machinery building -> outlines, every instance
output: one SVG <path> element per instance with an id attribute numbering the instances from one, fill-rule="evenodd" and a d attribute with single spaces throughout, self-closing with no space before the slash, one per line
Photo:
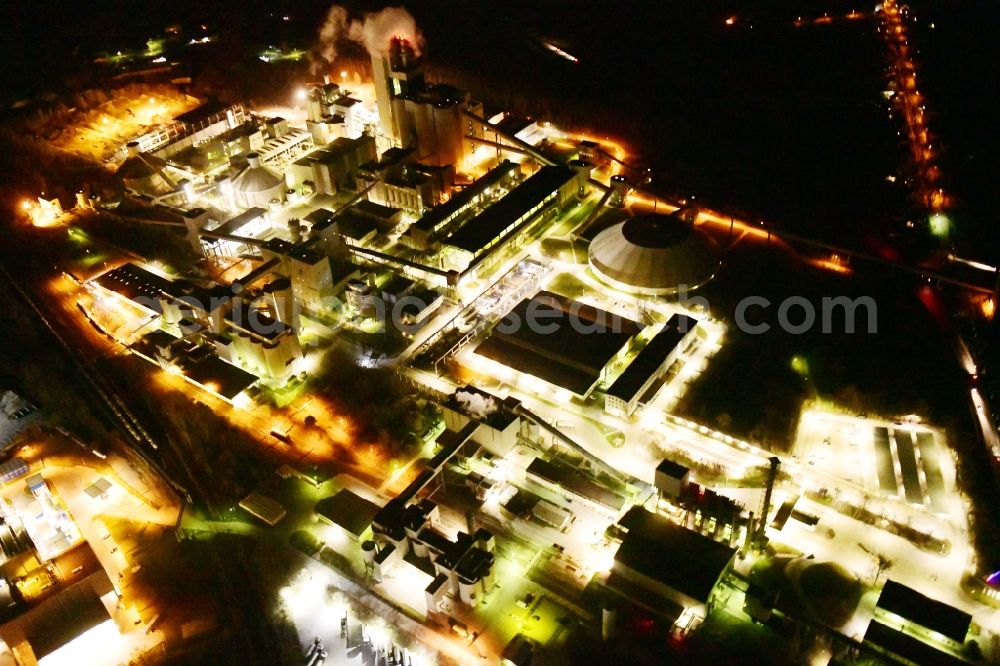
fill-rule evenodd
<path id="1" fill-rule="evenodd" d="M 431 209 L 407 229 L 402 238 L 403 242 L 415 249 L 425 251 L 431 249 L 448 228 L 460 225 L 469 219 L 476 208 L 486 205 L 491 201 L 502 196 L 513 186 L 520 174 L 520 167 L 511 161 L 505 160 L 481 177 L 452 195 L 446 202 Z"/>
<path id="2" fill-rule="evenodd" d="M 686 491 L 690 483 L 690 469 L 669 459 L 665 459 L 660 462 L 655 470 L 654 484 L 661 497 L 676 500 Z"/>
<path id="3" fill-rule="evenodd" d="M 634 338 L 643 328 L 640 324 L 623 317 L 551 292 L 542 291 L 532 297 L 522 300 L 475 350 L 475 354 L 517 372 L 534 377 L 579 398 L 586 398 L 601 380 L 607 377 L 608 367 L 623 359 Z M 545 326 L 530 326 L 523 323 L 533 318 L 543 322 Z M 521 325 L 504 326 L 504 321 Z"/>
<path id="4" fill-rule="evenodd" d="M 517 443 L 522 423 L 521 419 L 517 414 L 518 401 L 513 398 L 502 399 L 471 385 L 467 385 L 453 393 L 441 406 L 446 427 L 450 430 L 458 432 L 465 428 L 470 422 L 481 424 L 472 435 L 471 440 L 479 444 L 493 455 L 500 457 L 507 455 Z"/>
<path id="5" fill-rule="evenodd" d="M 644 214 L 635 216 L 600 232 L 590 244 L 589 253 L 590 266 L 596 276 L 611 287 L 627 293 L 653 296 L 674 294 L 682 290 L 694 290 L 704 285 L 716 275 L 720 262 L 712 241 L 705 233 L 675 215 Z"/>
<path id="6" fill-rule="evenodd" d="M 323 522 L 339 529 L 348 541 L 363 542 L 373 538 L 372 522 L 380 509 L 378 505 L 348 489 L 342 489 L 334 495 L 323 499 L 316 504 L 315 511 L 319 519 Z"/>
<path id="7" fill-rule="evenodd" d="M 181 371 L 208 356 L 216 357 L 256 377 L 281 378 L 291 374 L 293 362 L 303 354 L 293 325 L 292 290 L 288 288 L 281 307 L 275 308 L 275 293 L 247 291 L 236 297 L 231 288 L 220 285 L 207 289 L 183 280 L 169 280 L 133 264 L 126 264 L 100 275 L 91 284 L 158 317 L 160 327 L 169 340 L 162 335 L 145 341 L 137 350 L 164 366 Z M 249 376 L 230 373 L 227 369 L 210 362 L 198 367 L 197 374 L 203 377 L 205 384 L 214 383 L 213 392 L 225 396 L 222 387 L 243 383 Z"/>
<path id="8" fill-rule="evenodd" d="M 960 656 L 970 633 L 972 618 L 969 614 L 942 602 L 928 597 L 895 581 L 888 580 L 881 591 L 874 610 L 873 618 L 864 637 L 865 644 L 904 663 L 954 665 L 966 663 Z"/>
<path id="9" fill-rule="evenodd" d="M 415 566 L 434 578 L 425 591 L 429 613 L 443 610 L 442 602 L 447 595 L 468 606 L 475 606 L 492 586 L 495 538 L 488 530 L 480 529 L 473 534 L 459 532 L 454 539 L 447 537 L 441 530 L 437 505 L 426 499 L 407 505 L 398 498 L 388 501 L 374 518 L 373 525 L 376 547 L 365 551 L 374 580 L 380 580 L 385 571 L 394 566 Z"/>
<path id="10" fill-rule="evenodd" d="M 517 243 L 530 235 L 533 230 L 550 219 L 545 213 L 560 209 L 576 197 L 580 188 L 589 175 L 586 171 L 577 171 L 567 167 L 545 166 L 512 189 L 497 202 L 442 240 L 442 244 L 451 250 L 451 269 L 464 270 L 474 263 L 478 263 L 495 248 Z"/>
<path id="11" fill-rule="evenodd" d="M 132 141 L 127 144 L 127 156 L 125 160 L 118 168 L 116 172 L 117 177 L 121 179 L 126 189 L 137 194 L 160 194 L 174 190 L 176 185 L 166 172 L 167 166 L 167 161 L 155 155 L 140 151 L 138 142 Z"/>
<path id="12" fill-rule="evenodd" d="M 286 188 L 284 178 L 269 168 L 262 165 L 260 155 L 254 151 L 246 155 L 247 166 L 238 173 L 232 180 L 232 191 L 235 204 L 241 208 L 267 208 L 273 205 L 277 205 L 284 201 Z"/>
<path id="13" fill-rule="evenodd" d="M 717 597 L 721 580 L 731 570 L 736 550 L 639 507 L 633 507 L 617 522 L 622 538 L 607 585 L 627 599 L 657 614 L 674 619 L 679 629 L 688 630 L 705 618 Z"/>
<path id="14" fill-rule="evenodd" d="M 425 82 L 422 63 L 409 42 L 398 36 L 392 40 L 387 51 L 371 56 L 377 106 L 382 135 L 390 139 L 392 146 L 417 148 L 417 161 L 438 165 L 458 165 L 475 146 L 467 136 L 482 136 L 482 125 L 465 114 L 482 117 L 482 104 L 469 99 L 467 94 L 450 86 L 440 84 L 428 87 Z"/>
<path id="15" fill-rule="evenodd" d="M 306 127 L 315 145 L 325 145 L 339 138 L 347 136 L 345 117 L 338 112 L 335 103 L 341 96 L 340 86 L 335 83 L 331 83 L 327 78 L 323 83 L 312 86 L 307 93 L 306 111 L 307 115 Z"/>
<path id="16" fill-rule="evenodd" d="M 341 137 L 308 153 L 291 164 L 288 171 L 288 183 L 294 187 L 310 183 L 314 192 L 318 194 L 335 194 L 342 190 L 355 190 L 357 173 L 360 166 L 375 159 L 375 141 L 370 135 L 362 135 L 356 138 Z"/>
<path id="17" fill-rule="evenodd" d="M 639 405 L 650 402 L 662 384 L 658 382 L 678 359 L 681 352 L 686 349 L 688 343 L 697 335 L 698 321 L 683 314 L 674 314 L 662 328 L 629 363 L 624 370 L 605 391 L 605 410 L 610 414 L 627 417 L 632 415 Z"/>
<path id="18" fill-rule="evenodd" d="M 382 154 L 378 160 L 367 163 L 360 168 L 358 178 L 358 190 L 367 189 L 369 200 L 383 205 L 421 211 L 435 206 L 451 193 L 454 182 L 454 165 L 428 165 L 416 161 L 416 150 L 412 148 L 391 148 Z"/>

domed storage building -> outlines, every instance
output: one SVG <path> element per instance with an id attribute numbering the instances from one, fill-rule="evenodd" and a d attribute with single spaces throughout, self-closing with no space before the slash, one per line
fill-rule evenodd
<path id="1" fill-rule="evenodd" d="M 247 154 L 248 166 L 233 179 L 232 186 L 235 203 L 242 208 L 262 207 L 267 208 L 272 200 L 282 201 L 286 189 L 284 179 L 267 168 L 261 165 L 258 153 L 251 152 Z"/>
<path id="2" fill-rule="evenodd" d="M 677 293 L 681 289 L 694 290 L 704 285 L 714 277 L 721 263 L 713 242 L 706 233 L 675 215 L 641 214 L 603 230 L 592 241 L 589 248 L 589 264 L 599 279 L 618 290 L 641 295 L 668 295 Z"/>
<path id="3" fill-rule="evenodd" d="M 144 194 L 156 194 L 168 192 L 173 189 L 172 184 L 167 181 L 164 175 L 166 161 L 154 155 L 140 152 L 138 143 L 133 141 L 127 144 L 127 156 L 125 160 L 116 171 L 117 177 L 121 179 L 128 190 Z"/>

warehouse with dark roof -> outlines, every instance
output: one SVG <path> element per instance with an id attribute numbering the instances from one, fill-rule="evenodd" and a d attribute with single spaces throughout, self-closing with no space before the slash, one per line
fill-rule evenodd
<path id="1" fill-rule="evenodd" d="M 485 341 L 476 348 L 475 354 L 539 379 L 582 397 L 588 395 L 603 376 L 607 365 L 621 353 L 643 327 L 638 323 L 587 304 L 543 290 L 532 297 L 523 300 L 510 311 Z"/>
<path id="2" fill-rule="evenodd" d="M 704 618 L 713 601 L 718 584 L 731 567 L 736 550 L 672 522 L 665 518 L 639 507 L 634 507 L 619 521 L 618 526 L 624 534 L 621 545 L 615 556 L 611 575 L 608 580 L 608 586 L 636 602 L 658 612 L 663 608 L 645 599 L 634 598 L 641 593 L 645 597 L 657 596 L 668 606 L 673 605 L 682 609 L 692 616 Z"/>

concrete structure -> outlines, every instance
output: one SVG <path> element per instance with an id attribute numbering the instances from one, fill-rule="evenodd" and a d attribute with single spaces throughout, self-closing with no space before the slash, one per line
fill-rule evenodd
<path id="1" fill-rule="evenodd" d="M 970 633 L 972 618 L 968 613 L 931 598 L 892 580 L 888 580 L 881 591 L 873 613 L 873 618 L 865 635 L 865 643 L 906 663 L 922 666 L 926 664 L 954 664 L 965 663 L 959 656 Z"/>
<path id="2" fill-rule="evenodd" d="M 311 183 L 314 191 L 320 194 L 335 194 L 342 190 L 354 190 L 356 186 L 356 176 L 360 166 L 369 162 L 375 158 L 375 142 L 371 136 L 362 135 L 355 138 L 341 137 L 309 153 L 292 164 L 289 168 L 288 180 L 290 185 L 295 186 Z"/>
<path id="3" fill-rule="evenodd" d="M 707 537 L 672 523 L 666 518 L 635 506 L 617 524 L 624 534 L 621 545 L 615 555 L 612 572 L 607 585 L 627 598 L 658 613 L 679 618 L 683 628 L 691 628 L 693 622 L 705 618 L 716 597 L 720 581 L 731 568 L 736 551 Z"/>
<path id="4" fill-rule="evenodd" d="M 338 138 L 347 136 L 345 118 L 335 109 L 335 102 L 342 96 L 340 87 L 336 83 L 326 82 L 314 85 L 309 89 L 306 105 L 307 116 L 306 127 L 315 145 L 325 145 Z"/>
<path id="5" fill-rule="evenodd" d="M 711 240 L 704 232 L 674 215 L 642 214 L 613 226 L 599 233 L 591 243 L 589 250 L 590 265 L 597 277 L 612 287 L 625 292 L 644 295 L 670 295 L 682 290 L 694 290 L 710 281 L 715 276 L 720 263 Z"/>
<path id="6" fill-rule="evenodd" d="M 658 380 L 662 378 L 686 347 L 686 343 L 695 336 L 698 324 L 697 320 L 682 314 L 674 314 L 663 327 L 629 363 L 625 369 L 612 383 L 607 389 L 605 395 L 605 410 L 611 414 L 628 417 L 634 413 L 641 402 L 648 402 L 656 392 Z"/>
<path id="7" fill-rule="evenodd" d="M 359 189 L 368 189 L 370 185 L 368 196 L 370 201 L 388 206 L 403 208 L 410 210 L 423 210 L 436 205 L 451 192 L 454 181 L 454 167 L 450 165 L 435 166 L 416 162 L 416 150 L 412 148 L 391 148 L 382 154 L 378 160 L 362 165 L 358 172 Z"/>
<path id="8" fill-rule="evenodd" d="M 470 439 L 482 446 L 493 455 L 501 457 L 510 452 L 516 444 L 522 421 L 515 411 L 520 402 L 512 398 L 501 399 L 473 386 L 466 385 L 450 396 L 441 406 L 446 427 L 458 433 L 471 422 L 480 424 Z"/>
<path id="9" fill-rule="evenodd" d="M 262 166 L 259 153 L 252 152 L 247 154 L 247 166 L 232 179 L 232 187 L 235 204 L 241 208 L 267 208 L 273 203 L 279 203 L 284 201 L 286 187 L 284 178 L 277 174 L 269 168 Z"/>
<path id="10" fill-rule="evenodd" d="M 373 538 L 372 521 L 381 509 L 378 505 L 366 499 L 347 489 L 342 489 L 332 496 L 320 500 L 316 505 L 315 510 L 318 517 L 321 521 L 338 528 L 350 541 L 363 542 Z"/>
<path id="11" fill-rule="evenodd" d="M 690 469 L 668 459 L 664 459 L 658 465 L 655 471 L 654 485 L 663 497 L 677 500 L 685 492 L 690 482 Z"/>
<path id="12" fill-rule="evenodd" d="M 463 112 L 467 111 L 482 116 L 482 104 L 469 99 L 467 94 L 451 86 L 440 84 L 428 87 L 425 82 L 422 64 L 410 43 L 405 38 L 395 37 L 385 52 L 372 55 L 373 75 L 381 132 L 393 146 L 416 148 L 418 161 L 438 165 L 458 164 L 476 147 L 466 136 L 482 136 L 482 126 L 468 120 Z"/>
<path id="13" fill-rule="evenodd" d="M 439 530 L 437 505 L 427 499 L 409 505 L 397 498 L 388 502 L 375 517 L 373 523 L 377 552 L 372 559 L 373 577 L 378 581 L 390 566 L 415 566 L 435 578 L 426 590 L 428 612 L 435 612 L 441 609 L 441 601 L 448 595 L 468 606 L 475 606 L 492 585 L 495 541 L 491 532 L 481 529 L 472 534 L 459 532 L 453 541 Z"/>
<path id="14" fill-rule="evenodd" d="M 126 189 L 136 193 L 152 195 L 165 193 L 174 189 L 174 184 L 166 174 L 165 170 L 167 165 L 166 160 L 151 154 L 140 152 L 138 142 L 128 142 L 127 147 L 127 156 L 125 160 L 116 171 L 116 176 L 121 179 Z"/>

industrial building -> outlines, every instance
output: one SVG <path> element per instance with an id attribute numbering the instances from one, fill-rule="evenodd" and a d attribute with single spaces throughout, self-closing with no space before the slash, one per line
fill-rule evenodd
<path id="1" fill-rule="evenodd" d="M 372 522 L 380 509 L 378 505 L 348 489 L 342 489 L 332 496 L 320 500 L 316 505 L 315 510 L 316 514 L 321 521 L 337 528 L 349 540 L 361 543 L 371 539 L 373 535 L 372 528 Z"/>
<path id="2" fill-rule="evenodd" d="M 444 239 L 442 243 L 454 252 L 453 269 L 464 270 L 498 246 L 514 243 L 526 236 L 533 223 L 541 218 L 544 210 L 559 210 L 576 196 L 589 175 L 586 170 L 578 171 L 567 167 L 545 166 L 508 192 L 505 196 Z"/>
<path id="3" fill-rule="evenodd" d="M 942 602 L 933 599 L 895 581 L 888 580 L 881 591 L 874 610 L 873 618 L 865 634 L 864 643 L 905 663 L 923 666 L 949 666 L 967 663 L 959 656 L 969 636 L 973 618 L 967 613 Z"/>
<path id="4" fill-rule="evenodd" d="M 247 166 L 232 179 L 232 190 L 235 203 L 241 208 L 265 208 L 280 203 L 284 200 L 286 187 L 284 179 L 269 168 L 261 165 L 260 155 L 254 151 L 246 155 Z"/>
<path id="5" fill-rule="evenodd" d="M 597 482 L 587 475 L 563 463 L 553 460 L 545 460 L 541 458 L 534 458 L 526 469 L 526 480 L 544 488 L 569 497 L 612 520 L 617 520 L 628 506 L 628 498 L 617 492 Z"/>
<path id="6" fill-rule="evenodd" d="M 395 147 L 416 147 L 418 161 L 438 165 L 458 165 L 474 147 L 468 136 L 482 137 L 482 125 L 471 120 L 467 114 L 482 117 L 482 104 L 470 99 L 467 94 L 450 86 L 440 84 L 428 87 L 425 81 L 422 63 L 409 42 L 402 37 L 392 39 L 385 52 L 372 55 L 372 66 L 378 114 L 382 133 Z"/>
<path id="7" fill-rule="evenodd" d="M 517 443 L 522 424 L 521 417 L 516 413 L 519 402 L 513 398 L 502 399 L 474 386 L 466 385 L 451 395 L 441 404 L 445 425 L 449 431 L 460 432 L 471 423 L 479 424 L 470 438 L 493 455 L 501 457 L 507 455 Z"/>
<path id="8" fill-rule="evenodd" d="M 655 469 L 654 484 L 662 497 L 676 500 L 686 491 L 690 482 L 690 469 L 668 459 L 663 459 Z"/>
<path id="9" fill-rule="evenodd" d="M 116 169 L 116 176 L 121 179 L 126 189 L 137 194 L 160 194 L 174 190 L 174 183 L 166 173 L 167 165 L 166 160 L 153 154 L 141 152 L 137 141 L 133 141 L 126 144 L 127 156 L 123 163 Z"/>
<path id="10" fill-rule="evenodd" d="M 285 322 L 292 308 L 276 308 L 265 299 L 255 300 L 249 293 L 240 298 L 229 288 L 219 286 L 207 289 L 183 280 L 169 280 L 133 264 L 126 264 L 103 274 L 90 283 L 107 293 L 123 299 L 153 315 L 158 315 L 160 327 L 177 339 L 169 342 L 163 339 L 149 339 L 136 350 L 148 355 L 154 349 L 156 361 L 181 371 L 197 367 L 201 373 L 209 372 L 204 384 L 214 383 L 217 393 L 224 385 L 237 384 L 246 381 L 244 377 L 223 377 L 220 366 L 210 373 L 211 365 L 202 357 L 200 363 L 191 363 L 211 348 L 218 357 L 258 377 L 278 378 L 290 374 L 292 362 L 303 354 L 291 321 Z M 195 359 L 179 353 L 193 342 L 197 343 L 191 351 Z M 289 283 L 284 298 L 291 302 L 293 289 Z"/>
<path id="11" fill-rule="evenodd" d="M 287 178 L 288 184 L 293 187 L 309 185 L 316 194 L 334 194 L 343 190 L 355 190 L 357 183 L 356 179 L 359 167 L 375 159 L 376 149 L 373 137 L 363 134 L 355 138 L 340 137 L 304 155 L 289 166 Z"/>
<path id="12" fill-rule="evenodd" d="M 649 402 L 659 386 L 657 382 L 676 361 L 686 342 L 696 335 L 699 321 L 682 314 L 674 314 L 661 329 L 629 363 L 624 370 L 608 387 L 605 394 L 605 409 L 608 413 L 620 416 L 631 416 L 636 410 L 639 404 Z"/>
<path id="13" fill-rule="evenodd" d="M 629 600 L 658 614 L 676 619 L 682 629 L 692 628 L 692 624 L 706 617 L 717 596 L 720 582 L 732 567 L 736 550 L 639 507 L 634 507 L 627 512 L 617 525 L 623 535 L 621 544 L 614 557 L 612 572 L 608 579 L 608 586 Z"/>
<path id="14" fill-rule="evenodd" d="M 369 201 L 385 205 L 416 211 L 422 211 L 437 205 L 451 193 L 455 178 L 455 169 L 453 165 L 430 165 L 417 162 L 415 148 L 394 148 L 384 151 L 377 161 L 372 161 L 362 165 L 358 173 L 358 190 L 368 190 Z"/>
<path id="15" fill-rule="evenodd" d="M 364 549 L 374 579 L 380 580 L 383 573 L 393 566 L 415 566 L 434 578 L 425 591 L 428 611 L 433 612 L 441 609 L 441 602 L 445 596 L 450 596 L 468 606 L 475 606 L 492 585 L 495 539 L 487 530 L 479 529 L 473 534 L 459 532 L 454 540 L 448 537 L 440 531 L 437 505 L 426 499 L 409 505 L 397 498 L 388 502 L 376 515 L 373 522 L 376 548 Z"/>
<path id="16" fill-rule="evenodd" d="M 643 327 L 639 324 L 621 316 L 543 290 L 533 297 L 522 300 L 475 350 L 475 354 L 517 371 L 537 378 L 582 398 L 587 396 L 606 375 L 607 368 L 613 360 L 623 358 L 629 345 Z M 531 320 L 541 325 L 528 325 Z"/>
<path id="17" fill-rule="evenodd" d="M 590 244 L 589 253 L 590 266 L 596 276 L 611 287 L 627 293 L 656 296 L 674 294 L 682 290 L 690 291 L 705 285 L 716 275 L 720 262 L 712 241 L 704 232 L 681 219 L 678 215 L 643 214 L 635 216 L 600 232 Z"/>
<path id="18" fill-rule="evenodd" d="M 462 224 L 477 207 L 484 205 L 491 200 L 506 193 L 511 187 L 520 173 L 520 166 L 508 160 L 504 160 L 477 180 L 458 191 L 446 202 L 429 210 L 405 231 L 402 240 L 414 249 L 425 251 L 433 247 L 447 228 Z"/>

